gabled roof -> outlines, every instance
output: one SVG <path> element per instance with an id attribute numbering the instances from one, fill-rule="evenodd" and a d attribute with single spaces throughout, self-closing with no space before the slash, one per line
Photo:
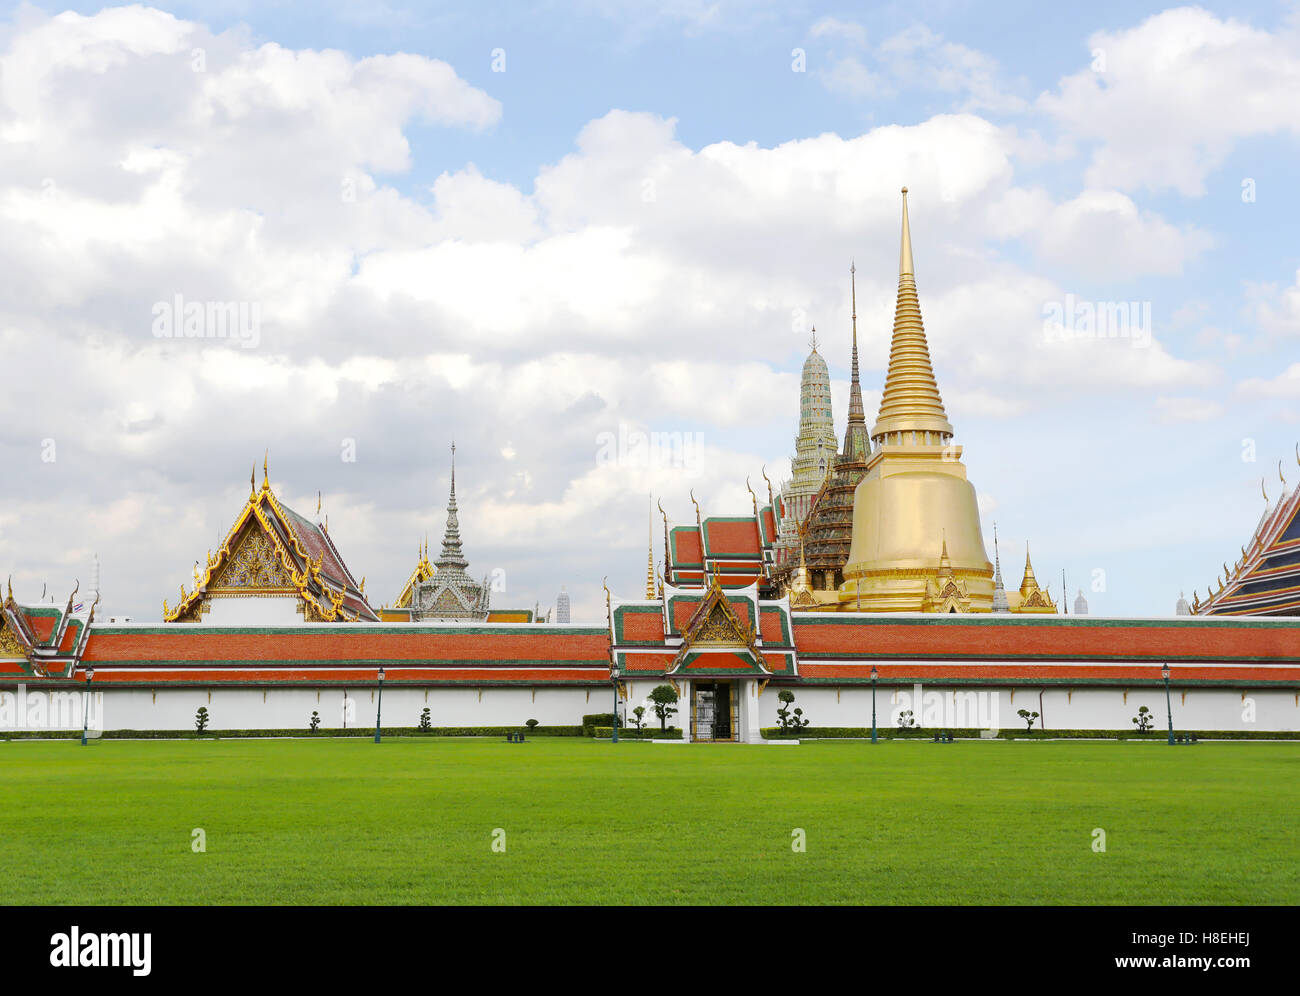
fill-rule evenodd
<path id="1" fill-rule="evenodd" d="M 364 579 L 358 584 L 322 524 L 313 523 L 279 501 L 272 490 L 265 469 L 262 488 L 253 491 L 215 556 L 209 552 L 202 576 L 196 567 L 194 589 L 188 593 L 182 585 L 180 603 L 170 608 L 164 600 L 163 615 L 166 622 L 196 619 L 206 599 L 216 593 L 227 593 L 297 595 L 308 609 L 308 617 L 325 621 L 379 621 L 363 592 Z"/>
<path id="2" fill-rule="evenodd" d="M 18 662 L 17 672 L 43 677 L 68 677 L 72 672 L 85 645 L 96 605 L 77 601 L 79 585 L 75 588 L 62 609 L 53 604 L 20 604 L 14 599 L 11 584 L 0 606 L 0 658 Z"/>
<path id="3" fill-rule="evenodd" d="M 753 587 L 743 600 L 725 592 L 716 575 L 682 631 L 682 642 L 668 673 L 715 674 L 733 674 L 747 672 L 765 675 L 770 673 L 759 646 L 759 635 L 754 623 L 757 612 L 757 587 Z M 743 614 L 736 611 L 738 603 L 744 610 Z"/>
<path id="4" fill-rule="evenodd" d="M 417 584 L 433 577 L 437 570 L 428 557 L 427 540 L 421 547 L 415 567 L 403 586 L 396 600 L 391 607 L 395 609 L 409 609 L 414 589 Z"/>
<path id="5" fill-rule="evenodd" d="M 1242 550 L 1242 555 L 1231 568 L 1224 563 L 1224 576 L 1217 579 L 1219 586 L 1203 601 L 1196 595 L 1191 611 L 1198 615 L 1300 615 L 1300 486 L 1288 493 L 1284 490 L 1276 502 L 1267 507 L 1249 543 Z"/>

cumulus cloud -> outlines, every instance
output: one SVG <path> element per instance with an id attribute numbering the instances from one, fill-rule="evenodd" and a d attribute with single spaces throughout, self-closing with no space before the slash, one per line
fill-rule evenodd
<path id="1" fill-rule="evenodd" d="M 378 602 L 397 593 L 421 538 L 441 532 L 450 439 L 457 439 L 463 530 L 473 570 L 506 569 L 504 603 L 530 605 L 568 583 L 579 611 L 595 617 L 603 573 L 643 570 L 646 491 L 683 519 L 692 487 L 710 512 L 749 507 L 744 478 L 784 477 L 795 428 L 799 367 L 814 323 L 834 376 L 837 422 L 843 425 L 849 349 L 849 260 L 857 264 L 858 327 L 868 408 L 874 406 L 886 359 L 897 278 L 899 186 L 909 185 L 920 297 L 940 381 L 954 416 L 1017 423 L 1062 400 L 1132 390 L 1178 397 L 1214 381 L 1214 368 L 1177 356 L 1158 334 L 1139 350 L 1127 343 L 1048 340 L 1042 306 L 1065 296 L 1064 280 L 1117 273 L 1176 273 L 1206 247 L 1202 232 L 1171 224 L 1104 186 L 1065 200 L 1016 180 L 1024 139 L 970 111 L 843 136 L 831 132 L 773 144 L 718 142 L 690 148 L 667 116 L 614 109 L 583 126 L 566 156 L 538 166 L 531 188 L 491 178 L 475 163 L 438 163 L 429 189 L 399 193 L 392 179 L 413 165 L 408 130 L 418 123 L 476 134 L 500 121 L 501 104 L 434 58 L 294 50 L 136 7 L 28 20 L 13 29 L 0 56 L 0 257 L 9 278 L 0 294 L 0 343 L 11 373 L 0 406 L 0 456 L 6 461 L 0 551 L 17 584 L 39 587 L 56 570 L 83 577 L 96 550 L 116 608 L 153 616 L 239 509 L 251 467 L 269 446 L 273 479 L 287 502 L 309 513 L 320 488 L 335 538 Z M 915 31 L 886 45 L 894 80 L 948 59 L 940 89 L 985 103 L 1000 86 L 995 68 Z M 152 312 L 176 299 L 258 305 L 258 342 L 155 337 Z M 699 460 L 602 459 L 600 438 L 640 432 L 690 435 Z M 1054 263 L 1057 280 L 1034 275 L 1033 253 Z"/>
<path id="2" fill-rule="evenodd" d="M 1253 135 L 1300 134 L 1300 104 L 1295 97 L 1300 80 L 1300 38 L 1294 24 L 1285 24 L 1274 33 L 1255 28 L 1235 18 L 1222 18 L 1198 6 L 1162 11 L 1130 29 L 1096 32 L 1087 40 L 1092 64 L 1063 79 L 1055 90 L 1040 95 L 1036 105 L 1092 150 L 1087 175 L 1089 186 L 1101 188 L 1171 190 L 1194 197 L 1205 193 L 1207 176 L 1221 165 L 1235 142 Z"/>
<path id="3" fill-rule="evenodd" d="M 1028 108 L 1028 102 L 1015 92 L 1018 86 L 1006 80 L 996 60 L 980 51 L 946 39 L 920 23 L 888 37 L 873 48 L 868 47 L 866 30 L 860 24 L 826 17 L 815 22 L 809 32 L 811 38 L 845 42 L 849 52 L 830 51 L 827 64 L 814 72 L 829 89 L 858 99 L 894 98 L 901 90 L 952 94 L 957 109 L 965 111 L 984 110 L 1010 114 Z"/>

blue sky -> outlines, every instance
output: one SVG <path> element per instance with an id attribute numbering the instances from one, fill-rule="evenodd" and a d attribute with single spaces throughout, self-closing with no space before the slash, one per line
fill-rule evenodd
<path id="1" fill-rule="evenodd" d="M 601 575 L 624 594 L 640 590 L 647 491 L 684 519 L 691 487 L 710 513 L 745 508 L 744 477 L 788 474 L 808 324 L 816 323 L 835 382 L 835 417 L 842 432 L 847 392 L 847 261 L 857 259 L 867 408 L 878 400 L 892 311 L 899 183 L 910 184 L 920 295 L 940 384 L 990 527 L 997 520 L 1010 581 L 1030 541 L 1038 574 L 1086 591 L 1095 614 L 1163 614 L 1230 562 L 1271 496 L 1300 479 L 1300 246 L 1296 245 L 1299 36 L 1296 5 L 1092 5 L 1049 12 L 1034 4 L 593 3 L 520 5 L 182 4 L 116 9 L 30 5 L 10 9 L 4 34 L 0 177 L 10 289 L 0 292 L 0 333 L 20 386 L 0 402 L 0 445 L 9 464 L 0 517 L 0 565 L 22 588 L 69 588 L 98 552 L 109 609 L 150 619 L 238 512 L 244 469 L 270 447 L 277 486 L 302 510 L 323 489 L 338 543 L 378 603 L 405 578 L 418 536 L 441 534 L 450 438 L 460 445 L 463 532 L 472 570 L 506 572 L 500 603 L 548 604 L 566 583 L 582 616 L 598 614 Z M 256 349 L 149 336 L 150 307 L 174 296 L 257 302 L 267 320 Z M 1153 341 L 1044 342 L 1043 307 L 1065 299 L 1150 304 Z M 700 433 L 709 449 L 703 466 L 595 466 L 595 437 L 620 427 Z M 340 462 L 340 441 L 351 439 L 361 457 Z M 364 191 L 340 208 L 339 183 Z M 40 460 L 44 440 L 58 442 L 58 460 Z"/>

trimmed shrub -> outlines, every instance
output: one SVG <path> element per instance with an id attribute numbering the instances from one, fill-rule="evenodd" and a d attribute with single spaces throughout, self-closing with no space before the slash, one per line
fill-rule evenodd
<path id="1" fill-rule="evenodd" d="M 620 740 L 627 739 L 637 739 L 648 740 L 659 739 L 678 740 L 683 739 L 682 729 L 670 727 L 665 730 L 643 729 L 628 728 L 620 727 L 619 734 Z M 612 739 L 613 730 L 611 726 L 596 727 L 594 736 L 598 739 Z"/>
<path id="2" fill-rule="evenodd" d="M 585 714 L 582 718 L 582 723 L 583 735 L 588 736 L 594 736 L 596 726 L 606 726 L 612 728 L 614 721 L 614 713 Z"/>

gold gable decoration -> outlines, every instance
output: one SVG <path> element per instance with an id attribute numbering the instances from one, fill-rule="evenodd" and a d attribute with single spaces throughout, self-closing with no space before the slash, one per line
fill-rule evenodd
<path id="1" fill-rule="evenodd" d="M 411 607 L 414 590 L 417 584 L 430 580 L 436 574 L 437 569 L 428 558 L 428 542 L 426 538 L 420 546 L 415 567 L 405 583 L 392 607 L 399 609 L 407 609 Z"/>
<path id="2" fill-rule="evenodd" d="M 270 487 L 267 466 L 264 460 L 264 476 L 260 491 L 254 487 L 255 477 L 250 479 L 250 496 L 215 556 L 209 552 L 203 576 L 196 569 L 193 590 L 188 592 L 181 586 L 181 599 L 174 608 L 163 602 L 164 622 L 195 621 L 207 610 L 206 600 L 210 595 L 293 594 L 300 599 L 304 618 L 309 621 L 355 621 L 360 617 L 344 608 L 345 591 L 334 589 L 321 573 L 323 556 L 312 558 L 306 551 L 290 517 L 284 510 Z M 248 583 L 258 577 L 275 577 L 276 584 Z M 285 536 L 283 540 L 272 524 L 272 518 L 282 526 Z M 256 535 L 260 538 L 245 548 L 249 535 Z M 236 565 L 237 549 L 242 561 Z"/>
<path id="3" fill-rule="evenodd" d="M 764 671 L 769 670 L 757 643 L 757 634 L 754 628 L 739 618 L 729 602 L 717 576 L 713 575 L 703 600 L 683 632 L 683 643 L 668 671 L 675 671 L 690 653 L 699 648 L 730 648 L 749 652 Z"/>
<path id="4" fill-rule="evenodd" d="M 280 557 L 274 546 L 261 531 L 249 528 L 237 544 L 231 556 L 211 582 L 210 590 L 223 588 L 291 591 L 296 588 L 293 578 L 280 561 Z"/>
<path id="5" fill-rule="evenodd" d="M 12 631 L 7 621 L 0 617 L 0 657 L 7 658 L 16 658 L 27 659 L 27 651 L 25 647 Z"/>
<path id="6" fill-rule="evenodd" d="M 965 580 L 955 575 L 950 560 L 945 537 L 943 544 L 939 565 L 934 575 L 927 579 L 922 611 L 941 613 L 971 613 L 971 603 Z"/>
<path id="7" fill-rule="evenodd" d="M 1057 607 L 1049 594 L 1039 586 L 1031 564 L 1029 551 L 1027 546 L 1025 571 L 1019 592 L 1020 594 L 1019 604 L 1012 607 L 1012 612 L 1023 613 L 1034 613 L 1053 614 L 1057 612 Z"/>

